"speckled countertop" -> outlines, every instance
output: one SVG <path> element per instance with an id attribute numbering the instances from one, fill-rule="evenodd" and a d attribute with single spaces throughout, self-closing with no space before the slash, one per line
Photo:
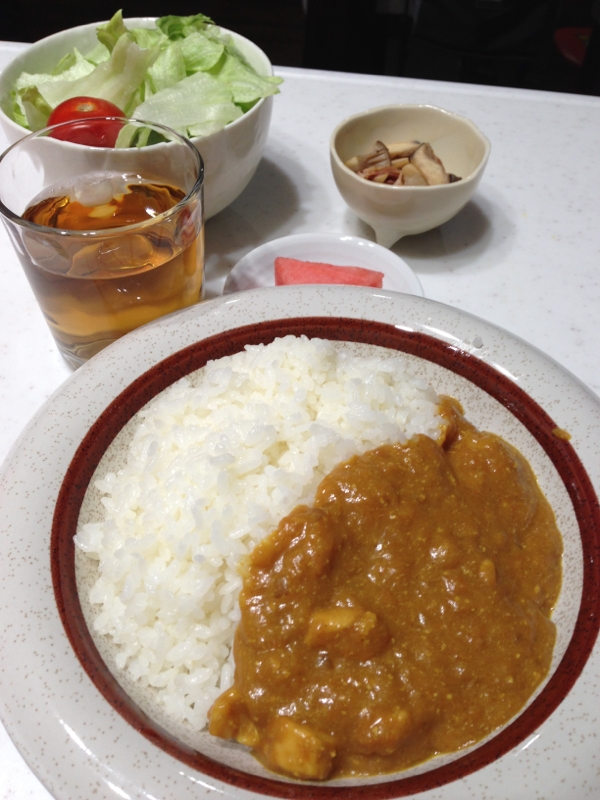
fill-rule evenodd
<path id="1" fill-rule="evenodd" d="M 264 159 L 249 187 L 234 204 L 206 224 L 207 297 L 219 295 L 230 268 L 249 250 L 266 241 L 292 233 L 324 231 L 344 232 L 373 239 L 373 232 L 347 209 L 336 190 L 329 167 L 328 142 L 331 131 L 342 118 L 367 108 L 395 102 L 435 104 L 471 118 L 492 142 L 491 158 L 476 196 L 456 218 L 435 231 L 401 240 L 393 248 L 417 273 L 427 297 L 466 310 L 503 327 L 545 352 L 600 395 L 600 352 L 597 329 L 600 312 L 600 224 L 594 222 L 600 210 L 600 153 L 596 144 L 600 125 L 600 98 L 283 68 L 276 70 L 286 80 L 277 99 Z M 0 284 L 2 295 L 0 322 L 0 463 L 29 419 L 71 372 L 57 351 L 3 228 L 0 232 Z M 51 796 L 34 777 L 0 725 L 0 800 L 47 800 Z M 0 42 L 0 69 L 25 45 Z"/>

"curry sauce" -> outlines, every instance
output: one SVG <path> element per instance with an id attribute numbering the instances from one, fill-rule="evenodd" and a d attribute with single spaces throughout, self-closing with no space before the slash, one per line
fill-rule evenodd
<path id="1" fill-rule="evenodd" d="M 234 644 L 236 668 L 234 686 L 218 698 L 210 713 L 210 733 L 248 745 L 269 769 L 301 779 L 318 780 L 342 776 L 370 775 L 405 769 L 438 754 L 456 751 L 479 741 L 511 719 L 519 711 L 549 671 L 556 632 L 550 615 L 560 590 L 562 541 L 552 513 L 526 460 L 514 448 L 493 434 L 478 431 L 464 419 L 455 401 L 443 399 L 441 410 L 448 423 L 442 443 L 420 435 L 403 444 L 385 445 L 337 466 L 320 484 L 313 507 L 299 506 L 252 553 L 244 569 L 240 622 Z"/>

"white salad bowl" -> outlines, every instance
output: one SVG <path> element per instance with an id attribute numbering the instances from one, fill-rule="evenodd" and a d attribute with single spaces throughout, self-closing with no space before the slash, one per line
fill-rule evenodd
<path id="1" fill-rule="evenodd" d="M 235 200 L 251 180 L 261 159 L 268 133 L 272 109 L 273 96 L 260 99 L 253 108 L 220 130 L 205 137 L 191 139 L 203 157 L 205 168 L 205 219 L 214 216 Z M 62 57 L 75 47 L 82 53 L 88 52 L 97 44 L 96 31 L 99 23 L 93 23 L 64 30 L 40 40 L 13 59 L 0 75 L 0 126 L 11 144 L 30 132 L 13 120 L 7 113 L 10 94 L 17 78 L 22 72 L 39 73 L 52 71 Z M 259 75 L 270 76 L 273 72 L 271 63 L 266 54 L 249 39 L 221 27 L 222 32 L 230 35 L 238 49 Z M 125 19 L 127 27 L 152 27 L 156 21 L 153 17 Z"/>
<path id="2" fill-rule="evenodd" d="M 481 179 L 489 156 L 491 146 L 489 141 L 470 120 L 440 108 L 428 105 L 397 104 L 375 108 L 352 116 L 342 121 L 333 132 L 330 142 L 330 159 L 334 180 L 345 202 L 359 217 L 374 229 L 378 243 L 390 248 L 402 236 L 422 233 L 443 224 L 454 216 L 469 202 Z M 386 144 L 394 142 L 415 140 L 429 143 L 448 172 L 460 177 L 459 181 L 442 185 L 424 186 L 395 186 L 377 183 L 362 178 L 344 163 L 354 156 L 369 153 L 378 140 Z"/>

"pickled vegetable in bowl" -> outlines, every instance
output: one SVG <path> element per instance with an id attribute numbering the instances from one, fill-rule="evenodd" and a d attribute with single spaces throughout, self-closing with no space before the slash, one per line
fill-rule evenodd
<path id="1" fill-rule="evenodd" d="M 426 142 L 413 141 L 396 143 L 387 145 L 379 140 L 368 154 L 354 156 L 344 164 L 361 177 L 379 183 L 396 186 L 415 186 L 442 185 L 460 180 L 460 178 L 452 173 L 447 173 L 442 162 L 435 154 L 430 144 Z"/>
<path id="2" fill-rule="evenodd" d="M 490 154 L 490 143 L 473 122 L 452 112 L 429 105 L 399 105 L 382 106 L 348 117 L 337 126 L 330 139 L 330 163 L 336 185 L 346 203 L 355 214 L 373 228 L 377 243 L 390 248 L 402 236 L 424 233 L 450 220 L 470 201 L 481 179 Z M 382 181 L 366 180 L 355 171 L 357 164 L 354 160 L 358 155 L 358 160 L 389 161 L 388 164 L 375 164 L 374 176 L 384 176 Z M 393 181 L 388 181 L 395 167 L 389 146 L 406 143 L 398 158 L 409 160 L 401 168 L 401 185 L 397 184 L 398 172 Z M 460 180 L 451 180 L 450 175 L 459 176 Z M 415 147 L 414 140 L 422 144 Z M 379 172 L 379 165 L 386 168 Z"/>

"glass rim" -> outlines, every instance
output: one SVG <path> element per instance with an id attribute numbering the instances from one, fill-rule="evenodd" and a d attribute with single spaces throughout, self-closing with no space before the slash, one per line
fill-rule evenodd
<path id="1" fill-rule="evenodd" d="M 0 200 L 0 215 L 6 220 L 22 228 L 38 234 L 83 238 L 88 239 L 114 237 L 128 232 L 141 230 L 166 220 L 180 211 L 194 195 L 200 195 L 204 182 L 204 161 L 199 151 L 188 138 L 169 127 L 162 124 L 124 116 L 97 115 L 98 116 L 58 123 L 30 133 L 8 146 L 0 155 L 0 165 L 9 154 L 29 140 L 50 136 L 51 132 L 58 129 L 96 121 L 116 121 L 154 129 L 167 134 L 167 141 L 143 146 L 143 149 L 170 145 L 173 139 L 185 146 L 195 159 L 197 167 L 197 177 L 191 189 L 187 191 L 184 197 L 173 206 L 155 217 L 132 224 L 92 230 L 79 230 L 48 227 L 25 219 L 11 210 Z M 56 141 L 62 145 L 78 148 L 91 148 L 95 151 L 112 150 L 126 152 L 133 147 L 111 148 L 95 147 L 57 138 Z M 125 175 L 130 174 L 124 171 Z"/>

